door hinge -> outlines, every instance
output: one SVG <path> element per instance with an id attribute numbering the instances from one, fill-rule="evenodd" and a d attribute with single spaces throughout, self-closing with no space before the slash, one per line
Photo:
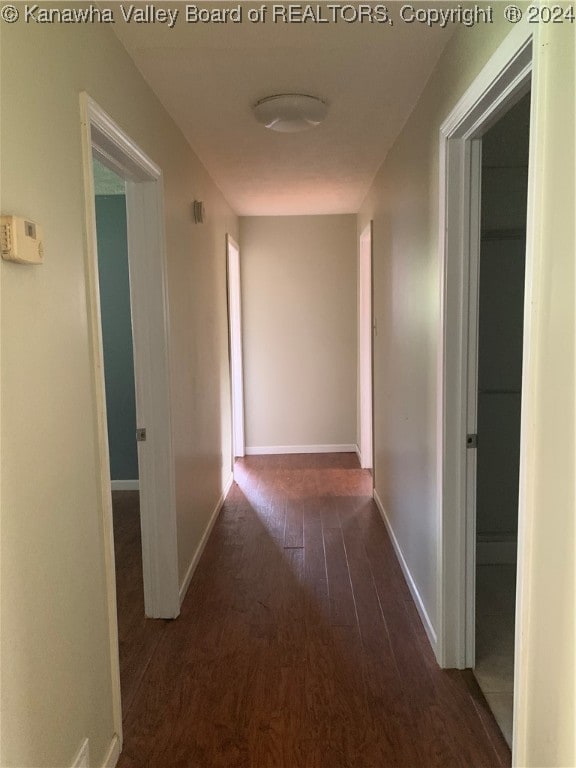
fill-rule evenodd
<path id="1" fill-rule="evenodd" d="M 136 431 L 136 439 L 139 443 L 140 442 L 146 441 L 146 428 L 137 428 Z"/>
<path id="2" fill-rule="evenodd" d="M 473 448 L 477 448 L 478 444 L 478 438 L 477 434 L 468 434 L 466 440 L 466 447 L 471 449 Z"/>

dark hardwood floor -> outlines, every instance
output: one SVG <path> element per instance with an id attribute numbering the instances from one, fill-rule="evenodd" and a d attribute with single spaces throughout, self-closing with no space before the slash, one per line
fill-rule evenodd
<path id="1" fill-rule="evenodd" d="M 116 533 L 119 592 L 120 642 L 124 721 L 124 749 L 119 768 L 300 768 L 426 768 L 436 766 L 489 767 L 510 765 L 510 752 L 470 672 L 439 670 L 370 492 L 372 479 L 351 454 L 249 457 L 237 463 L 237 483 L 232 487 L 197 569 L 178 620 L 170 622 L 143 620 L 142 590 L 127 550 L 137 545 L 138 533 L 128 533 L 128 515 L 114 514 L 123 534 Z"/>
<path id="2" fill-rule="evenodd" d="M 139 491 L 121 491 L 112 493 L 113 507 L 119 647 L 122 706 L 123 717 L 129 712 L 137 689 L 160 640 L 164 629 L 169 621 L 145 619 L 144 603 L 139 505 Z"/>

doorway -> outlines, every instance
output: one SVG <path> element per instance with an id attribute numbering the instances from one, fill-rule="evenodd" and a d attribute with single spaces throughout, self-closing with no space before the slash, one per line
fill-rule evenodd
<path id="1" fill-rule="evenodd" d="M 478 425 L 485 425 L 489 398 L 505 394 L 500 392 L 479 394 L 478 365 L 478 324 L 479 268 L 482 252 L 500 248 L 490 244 L 490 234 L 482 241 L 482 136 L 490 143 L 489 131 L 530 92 L 532 73 L 532 32 L 528 25 L 518 25 L 505 39 L 440 128 L 440 189 L 441 319 L 438 364 L 438 473 L 439 545 L 438 554 L 440 587 L 438 607 L 440 619 L 437 652 L 442 667 L 472 668 L 476 667 L 477 491 L 477 470 L 484 474 L 494 456 L 488 455 L 477 464 L 476 454 L 482 440 Z M 490 549 L 506 550 L 512 531 L 508 531 L 508 541 L 497 543 L 485 537 L 480 548 L 481 558 Z M 517 236 L 516 253 L 526 254 L 521 272 L 530 270 L 531 252 Z M 480 388 L 501 390 L 526 388 L 526 378 L 522 370 L 520 385 L 485 385 L 482 379 Z M 534 206 L 532 165 L 525 176 L 530 206 Z M 532 341 L 529 326 L 520 330 L 524 350 L 530 349 Z M 526 305 L 530 300 L 530 285 L 520 292 Z M 530 134 L 531 120 L 529 116 L 525 133 Z M 491 437 L 484 437 L 485 448 L 489 448 Z M 479 397 L 484 399 L 479 420 Z M 496 232 L 493 240 L 506 239 Z M 484 285 L 490 287 L 487 270 Z M 522 573 L 522 562 L 519 558 L 518 572 Z M 519 398 L 518 393 L 505 393 Z"/>
<path id="2" fill-rule="evenodd" d="M 150 635 L 154 632 L 151 621 L 145 619 L 137 441 L 137 429 L 131 299 L 128 256 L 128 240 L 126 210 L 126 182 L 94 157 L 95 212 L 96 218 L 99 286 L 108 442 L 111 481 L 119 651 L 122 709 L 125 714 L 133 700 L 139 677 L 139 659 Z"/>
<path id="3" fill-rule="evenodd" d="M 478 382 L 476 376 L 477 349 L 469 332 L 470 321 L 477 309 L 478 287 L 478 268 L 481 246 L 481 220 L 482 136 L 531 90 L 533 32 L 528 24 L 519 24 L 506 38 L 440 128 L 440 318 L 438 356 L 438 454 L 437 476 L 438 492 L 438 537 L 439 621 L 436 652 L 442 667 L 471 668 L 475 667 L 476 557 L 476 478 L 475 444 Z M 523 333 L 524 349 L 531 348 L 530 330 L 528 326 Z M 531 250 L 526 250 L 526 272 L 530 269 Z M 532 190 L 533 166 L 528 172 L 528 187 Z M 529 285 L 525 301 L 531 300 Z"/>
<path id="4" fill-rule="evenodd" d="M 151 618 L 175 618 L 180 611 L 176 522 L 175 485 L 170 399 L 168 316 L 161 171 L 85 92 L 80 99 L 81 114 L 87 244 L 86 264 L 93 382 L 98 429 L 97 461 L 100 471 L 99 493 L 103 519 L 110 649 L 113 686 L 114 716 L 117 748 L 121 744 L 122 714 L 120 687 L 111 474 L 110 468 L 101 319 L 93 157 L 125 182 L 128 255 L 134 358 L 135 404 L 137 424 L 139 430 L 138 453 L 143 582 L 145 614 Z"/>
<path id="5" fill-rule="evenodd" d="M 134 362 L 128 256 L 126 208 L 126 184 L 123 180 L 94 157 L 95 206 L 97 238 L 99 287 L 109 452 L 112 490 L 120 492 L 138 491 L 138 479 L 139 475 L 136 433 L 137 428 L 134 371 Z"/>
<path id="6" fill-rule="evenodd" d="M 471 312 L 470 345 L 476 347 L 476 448 L 469 453 L 469 461 L 475 461 L 476 571 L 475 578 L 475 676 L 510 746 L 512 739 L 517 533 L 518 522 L 522 361 L 530 109 L 530 94 L 527 94 L 491 127 L 482 139 L 481 229 L 477 312 Z"/>
<path id="7" fill-rule="evenodd" d="M 372 300 L 373 295 L 372 278 L 372 222 L 370 222 L 363 231 L 360 237 L 359 250 L 359 315 L 358 319 L 359 339 L 359 385 L 360 445 L 360 461 L 362 469 L 373 469 L 373 323 Z"/>
<path id="8" fill-rule="evenodd" d="M 243 356 L 242 351 L 242 327 L 240 253 L 238 245 L 231 236 L 227 234 L 227 271 L 228 293 L 229 345 L 231 380 L 232 417 L 232 470 L 236 458 L 245 457 L 244 417 Z"/>

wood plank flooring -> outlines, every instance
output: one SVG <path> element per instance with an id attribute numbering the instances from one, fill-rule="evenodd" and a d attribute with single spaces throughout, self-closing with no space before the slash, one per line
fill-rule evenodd
<path id="1" fill-rule="evenodd" d="M 137 661 L 123 661 L 124 748 L 119 768 L 433 768 L 437 766 L 488 767 L 510 765 L 510 752 L 471 674 L 438 669 L 383 524 L 370 495 L 371 479 L 352 454 L 249 457 L 237 463 L 237 483 L 232 487 L 194 576 L 179 619 L 143 629 L 134 618 L 121 629 L 121 653 L 136 653 Z M 119 598 L 119 613 L 135 598 Z"/>
<path id="2" fill-rule="evenodd" d="M 144 603 L 139 505 L 139 491 L 116 491 L 112 493 L 113 508 L 119 647 L 122 705 L 124 717 L 130 709 L 137 689 L 149 662 L 155 651 L 167 621 L 146 619 L 144 612 Z"/>

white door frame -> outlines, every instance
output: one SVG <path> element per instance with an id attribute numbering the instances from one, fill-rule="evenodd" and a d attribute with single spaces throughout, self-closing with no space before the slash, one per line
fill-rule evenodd
<path id="1" fill-rule="evenodd" d="M 360 235 L 359 252 L 358 334 L 359 366 L 359 447 L 361 468 L 372 469 L 373 465 L 373 328 L 372 305 L 372 233 L 373 225 L 371 220 Z"/>
<path id="2" fill-rule="evenodd" d="M 440 666 L 463 668 L 474 665 L 475 553 L 475 519 L 474 500 L 476 452 L 466 449 L 466 434 L 475 432 L 476 362 L 475 329 L 471 329 L 473 344 L 469 345 L 469 323 L 476 323 L 479 245 L 479 206 L 481 171 L 481 152 L 479 138 L 517 101 L 530 89 L 532 66 L 532 29 L 524 21 L 515 27 L 492 56 L 480 74 L 440 127 L 440 211 L 439 234 L 440 271 L 440 321 L 437 366 L 437 440 L 438 582 L 439 622 L 436 653 Z M 529 187 L 533 183 L 530 170 Z"/>
<path id="3" fill-rule="evenodd" d="M 116 734 L 121 741 L 121 716 L 113 527 L 99 288 L 93 161 L 93 155 L 126 180 L 128 251 L 134 350 L 137 426 L 146 428 L 146 442 L 138 442 L 140 504 L 145 612 L 148 617 L 175 618 L 179 613 L 179 598 L 174 467 L 170 402 L 169 339 L 162 185 L 162 172 L 85 92 L 80 97 L 84 177 L 87 262 L 87 294 L 93 377 L 98 438 L 97 453 L 100 500 L 103 517 L 104 546 Z"/>
<path id="4" fill-rule="evenodd" d="M 242 333 L 241 292 L 240 257 L 239 246 L 229 234 L 226 239 L 227 253 L 227 269 L 230 361 L 232 412 L 232 437 L 233 459 L 245 456 L 244 409 L 243 374 Z"/>

